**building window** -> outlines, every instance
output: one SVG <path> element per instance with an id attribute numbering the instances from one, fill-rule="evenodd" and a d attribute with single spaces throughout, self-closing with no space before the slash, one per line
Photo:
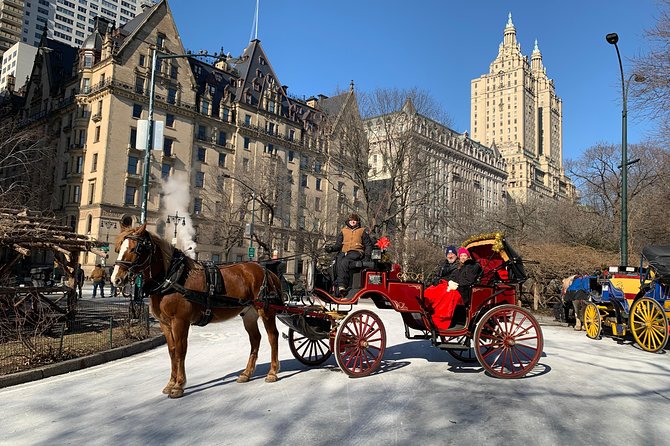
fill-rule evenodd
<path id="1" fill-rule="evenodd" d="M 128 174 L 137 175 L 138 173 L 139 158 L 134 156 L 129 156 L 128 159 L 127 172 Z"/>
<path id="2" fill-rule="evenodd" d="M 194 214 L 198 215 L 201 214 L 202 210 L 202 198 L 194 198 Z"/>
<path id="3" fill-rule="evenodd" d="M 225 167 L 226 159 L 226 154 L 224 153 L 219 153 L 219 159 L 218 163 L 219 167 Z"/>
<path id="4" fill-rule="evenodd" d="M 248 137 L 244 137 L 243 144 L 244 149 L 249 149 L 250 145 L 250 138 Z"/>
<path id="5" fill-rule="evenodd" d="M 175 115 L 173 114 L 167 113 L 166 116 L 166 126 L 172 128 L 174 128 L 175 120 Z"/>
<path id="6" fill-rule="evenodd" d="M 163 163 L 161 167 L 161 178 L 163 178 L 164 179 L 169 177 L 170 175 L 171 168 L 170 164 L 164 163 Z"/>
<path id="7" fill-rule="evenodd" d="M 83 172 L 83 157 L 81 156 L 77 156 L 76 158 L 75 169 L 75 173 L 80 174 Z"/>
<path id="8" fill-rule="evenodd" d="M 124 202 L 125 205 L 134 205 L 135 203 L 136 187 L 132 186 L 126 186 Z"/>
<path id="9" fill-rule="evenodd" d="M 222 131 L 220 131 L 218 135 L 217 143 L 222 146 L 226 144 L 227 137 L 226 132 Z"/>
<path id="10" fill-rule="evenodd" d="M 196 172 L 195 179 L 195 187 L 198 188 L 203 188 L 204 186 L 205 173 L 203 172 Z"/>
<path id="11" fill-rule="evenodd" d="M 249 159 L 245 158 L 243 160 L 243 171 L 246 173 L 250 172 L 249 171 Z"/>
<path id="12" fill-rule="evenodd" d="M 305 167 L 306 169 L 309 164 L 309 158 L 306 156 L 301 154 L 300 167 L 304 169 Z"/>
<path id="13" fill-rule="evenodd" d="M 140 56 L 139 54 L 139 66 L 143 67 L 145 66 L 146 56 L 141 54 Z"/>
<path id="14" fill-rule="evenodd" d="M 133 108 L 132 115 L 133 118 L 141 118 L 142 110 L 142 105 L 138 104 L 133 104 Z"/>
<path id="15" fill-rule="evenodd" d="M 92 163 L 91 172 L 95 172 L 97 171 L 97 167 L 98 155 L 97 153 L 94 153 L 92 159 Z"/>
<path id="16" fill-rule="evenodd" d="M 173 152 L 173 146 L 174 140 L 170 138 L 164 138 L 164 145 L 163 149 L 165 157 L 166 156 L 172 156 Z"/>
<path id="17" fill-rule="evenodd" d="M 178 67 L 176 64 L 172 64 L 170 67 L 170 77 L 173 79 L 177 79 L 178 75 Z"/>
<path id="18" fill-rule="evenodd" d="M 202 147 L 198 147 L 197 154 L 197 160 L 200 162 L 205 163 L 206 161 L 206 149 Z"/>
<path id="19" fill-rule="evenodd" d="M 95 128 L 94 135 L 94 142 L 99 142 L 100 140 L 100 136 L 101 130 L 100 126 L 96 126 Z"/>
<path id="20" fill-rule="evenodd" d="M 200 140 L 205 141 L 206 139 L 207 131 L 207 127 L 199 124 L 197 134 L 197 139 Z"/>
<path id="21" fill-rule="evenodd" d="M 201 114 L 208 115 L 209 113 L 209 101 L 205 100 L 206 99 L 201 99 Z"/>
<path id="22" fill-rule="evenodd" d="M 301 177 L 301 186 L 303 187 L 307 187 L 308 185 L 308 178 L 307 174 L 302 174 Z"/>
<path id="23" fill-rule="evenodd" d="M 173 88 L 168 88 L 167 101 L 170 104 L 175 104 L 176 102 L 177 90 Z"/>
<path id="24" fill-rule="evenodd" d="M 93 181 L 89 181 L 88 194 L 88 205 L 93 204 L 94 199 L 95 195 L 95 180 L 91 180 Z M 89 229 L 88 233 L 89 231 L 90 233 L 90 227 Z"/>
<path id="25" fill-rule="evenodd" d="M 293 162 L 294 158 L 294 151 L 290 150 L 288 152 L 288 162 Z"/>
<path id="26" fill-rule="evenodd" d="M 321 209 L 321 200 L 319 197 L 315 197 L 315 202 L 314 207 L 315 211 L 320 211 Z"/>
<path id="27" fill-rule="evenodd" d="M 137 129 L 133 128 L 131 128 L 129 142 L 131 148 L 135 148 L 137 147 L 136 142 L 137 144 Z"/>
<path id="28" fill-rule="evenodd" d="M 251 125 L 251 115 L 247 114 L 245 116 L 244 123 L 247 125 Z"/>
<path id="29" fill-rule="evenodd" d="M 321 180 L 320 178 L 316 178 L 315 181 L 315 186 L 316 190 L 322 191 L 321 190 Z"/>
<path id="30" fill-rule="evenodd" d="M 79 185 L 75 185 L 73 188 L 73 192 L 72 201 L 74 203 L 79 203 L 80 199 L 80 187 Z"/>
<path id="31" fill-rule="evenodd" d="M 163 49 L 165 42 L 165 38 L 167 37 L 163 34 L 158 32 L 157 37 L 156 44 L 159 49 Z"/>
<path id="32" fill-rule="evenodd" d="M 316 173 L 320 173 L 321 171 L 322 166 L 320 161 L 315 161 L 314 166 L 314 170 Z"/>
<path id="33" fill-rule="evenodd" d="M 139 76 L 136 77 L 135 88 L 135 92 L 141 94 L 143 94 L 144 90 L 144 78 Z"/>
<path id="34" fill-rule="evenodd" d="M 288 136 L 290 141 L 294 141 L 295 134 L 295 130 L 290 128 Z"/>

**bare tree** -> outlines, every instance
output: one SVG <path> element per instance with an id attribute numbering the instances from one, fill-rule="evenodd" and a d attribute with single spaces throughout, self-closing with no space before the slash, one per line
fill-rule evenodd
<path id="1" fill-rule="evenodd" d="M 659 0 L 659 15 L 656 24 L 645 32 L 651 48 L 647 53 L 634 58 L 634 69 L 633 74 L 635 82 L 630 82 L 631 100 L 633 106 L 654 118 L 658 118 L 660 122 L 659 136 L 665 143 L 670 142 L 670 0 Z"/>
<path id="2" fill-rule="evenodd" d="M 7 207 L 29 207 L 35 209 L 47 209 L 51 205 L 53 169 L 55 150 L 47 144 L 47 138 L 42 134 L 41 129 L 21 127 L 15 117 L 0 109 L 0 202 Z"/>
<path id="3" fill-rule="evenodd" d="M 354 183 L 361 193 L 360 202 L 373 233 L 382 234 L 393 232 L 399 261 L 406 266 L 407 258 L 408 231 L 421 215 L 423 206 L 429 203 L 438 192 L 435 188 L 445 187 L 432 180 L 436 173 L 430 166 L 430 158 L 426 148 L 430 143 L 417 131 L 425 118 L 419 118 L 418 115 L 443 123 L 447 121 L 438 104 L 426 93 L 418 90 L 381 89 L 365 94 L 360 94 L 358 98 L 361 115 L 365 120 L 364 127 L 357 123 L 354 116 L 343 124 L 339 149 L 332 150 L 330 162 Z"/>

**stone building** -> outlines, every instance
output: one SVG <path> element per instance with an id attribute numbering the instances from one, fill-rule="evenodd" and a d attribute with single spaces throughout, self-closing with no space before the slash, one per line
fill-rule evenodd
<path id="1" fill-rule="evenodd" d="M 529 61 L 521 52 L 520 44 L 516 41 L 516 32 L 510 13 L 504 32 L 503 42 L 499 46 L 498 54 L 489 67 L 489 73 L 471 81 L 471 120 L 472 138 L 488 146 L 497 148 L 506 160 L 508 176 L 507 189 L 512 197 L 525 201 L 531 197 L 575 198 L 575 187 L 565 174 L 562 163 L 562 101 L 556 94 L 554 82 L 547 75 L 537 41 Z"/>
<path id="2" fill-rule="evenodd" d="M 329 185 L 327 160 L 339 110 L 332 104 L 351 109 L 356 106 L 352 90 L 339 97 L 302 100 L 291 98 L 280 82 L 258 40 L 252 40 L 239 58 L 224 57 L 213 63 L 211 59 L 195 56 L 160 59 L 156 72 L 154 119 L 164 123 L 163 138 L 151 155 L 147 226 L 170 240 L 176 233 L 177 245 L 200 259 L 219 261 L 246 260 L 252 234 L 257 259 L 276 251 L 279 256 L 299 254 L 315 249 L 324 234 L 335 234 L 339 215 L 348 211 L 340 196 L 350 196 L 351 183 L 343 179 L 340 192 Z M 161 0 L 118 29 L 102 17 L 97 17 L 94 30 L 76 51 L 68 72 L 57 78 L 52 77 L 54 51 L 48 52 L 35 66 L 26 91 L 25 124 L 47 129 L 54 138 L 57 157 L 51 208 L 78 232 L 103 240 L 115 238 L 124 217 L 139 222 L 145 151 L 141 151 L 141 120 L 147 120 L 153 48 L 163 54 L 186 55 L 166 0 Z M 301 274 L 304 266 L 300 256 L 289 260 L 288 273 Z M 82 261 L 90 268 L 99 258 L 87 258 Z M 254 222 L 246 237 L 245 224 Z M 51 47 L 62 44 L 44 39 Z M 116 257 L 112 251 L 108 263 Z"/>
<path id="3" fill-rule="evenodd" d="M 507 177 L 504 158 L 495 147 L 489 148 L 469 138 L 468 133 L 461 134 L 436 121 L 417 112 L 409 98 L 400 111 L 382 116 L 377 116 L 365 120 L 370 146 L 371 179 L 386 183 L 388 199 L 397 201 L 397 206 L 389 213 L 395 215 L 393 225 L 398 226 L 400 220 L 405 219 L 407 228 L 406 237 L 429 241 L 439 246 L 444 246 L 481 229 L 463 225 L 459 216 L 466 216 L 471 222 L 496 211 L 506 203 L 506 183 Z"/>

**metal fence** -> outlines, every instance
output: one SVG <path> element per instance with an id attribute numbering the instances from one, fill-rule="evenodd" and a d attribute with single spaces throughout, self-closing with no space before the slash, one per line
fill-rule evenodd
<path id="1" fill-rule="evenodd" d="M 41 301 L 36 304 L 25 299 L 12 302 L 5 298 L 0 304 L 0 376 L 84 356 L 134 343 L 160 334 L 160 330 L 156 321 L 150 316 L 147 305 L 142 302 L 127 299 L 110 299 L 80 300 L 76 302 L 76 310 L 65 315 L 55 312 Z"/>

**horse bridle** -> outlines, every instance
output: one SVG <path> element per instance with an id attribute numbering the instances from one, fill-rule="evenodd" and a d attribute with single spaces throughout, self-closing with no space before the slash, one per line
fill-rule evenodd
<path id="1" fill-rule="evenodd" d="M 154 245 L 150 237 L 145 234 L 144 236 L 128 235 L 124 239 L 136 240 L 136 243 L 130 253 L 135 254 L 137 260 L 132 262 L 116 259 L 115 265 L 126 270 L 127 275 L 134 277 L 146 269 L 147 265 L 150 265 L 154 249 Z M 142 255 L 147 254 L 145 260 L 140 263 L 136 263 L 136 261 L 142 258 Z"/>

